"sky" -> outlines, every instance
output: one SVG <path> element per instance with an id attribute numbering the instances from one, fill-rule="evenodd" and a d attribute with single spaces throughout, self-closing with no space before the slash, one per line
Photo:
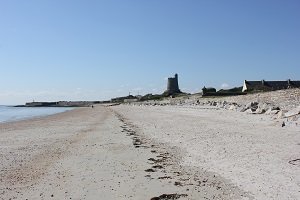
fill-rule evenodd
<path id="1" fill-rule="evenodd" d="M 242 86 L 244 80 L 300 80 L 300 1 L 296 0 L 158 0 L 6 0 L 0 0 L 0 105 L 22 104 L 31 101 L 88 100 L 105 100 L 119 96 L 153 93 L 161 93 L 166 90 L 167 78 L 179 73 L 179 86 L 182 91 L 191 93 L 200 92 L 203 87 L 227 88 Z"/>

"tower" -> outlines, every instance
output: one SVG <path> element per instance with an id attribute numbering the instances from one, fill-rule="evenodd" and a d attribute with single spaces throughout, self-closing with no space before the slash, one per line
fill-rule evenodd
<path id="1" fill-rule="evenodd" d="M 165 93 L 167 96 L 172 95 L 177 93 L 181 93 L 180 88 L 179 90 L 178 79 L 178 74 L 175 74 L 175 77 L 172 77 L 168 78 L 167 89 L 165 92 Z"/>

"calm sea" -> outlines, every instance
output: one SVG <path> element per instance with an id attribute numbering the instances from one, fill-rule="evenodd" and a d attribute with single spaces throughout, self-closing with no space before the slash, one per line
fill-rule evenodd
<path id="1" fill-rule="evenodd" d="M 23 107 L 19 107 L 1 106 L 0 104 L 0 123 L 3 122 L 16 121 L 31 118 L 42 116 L 50 115 L 62 112 L 73 109 L 71 108 L 67 108 L 49 107 L 29 108 Z"/>

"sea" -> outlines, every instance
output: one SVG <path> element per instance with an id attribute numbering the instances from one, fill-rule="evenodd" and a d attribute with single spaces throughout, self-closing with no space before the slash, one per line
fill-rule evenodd
<path id="1" fill-rule="evenodd" d="M 15 121 L 17 121 L 27 119 L 44 116 L 50 115 L 67 111 L 72 109 L 74 108 L 56 107 L 20 107 L 6 106 L 0 105 L 0 123 Z"/>

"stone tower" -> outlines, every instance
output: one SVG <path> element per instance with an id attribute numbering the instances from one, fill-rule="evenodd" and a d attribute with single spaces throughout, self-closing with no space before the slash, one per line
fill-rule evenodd
<path id="1" fill-rule="evenodd" d="M 181 93 L 180 88 L 179 90 L 178 79 L 178 74 L 175 74 L 175 77 L 168 78 L 167 91 L 166 89 L 165 94 L 169 96 L 170 95 L 176 94 L 177 93 Z"/>

